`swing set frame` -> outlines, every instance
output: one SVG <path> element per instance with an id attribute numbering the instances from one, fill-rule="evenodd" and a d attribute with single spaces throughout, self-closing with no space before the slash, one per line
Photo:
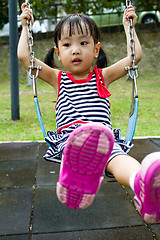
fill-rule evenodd
<path id="1" fill-rule="evenodd" d="M 134 46 L 135 46 L 134 41 L 134 30 L 132 22 L 132 18 L 129 19 L 129 24 L 130 44 L 131 52 L 130 57 L 132 65 L 131 67 L 127 67 L 124 69 L 128 72 L 127 77 L 128 80 L 132 81 L 132 100 L 130 108 L 129 116 L 128 125 L 125 137 L 124 141 L 128 144 L 126 145 L 132 145 L 132 140 L 135 132 L 138 114 L 138 106 L 139 102 L 138 97 L 138 93 L 136 80 L 138 76 L 138 67 L 135 63 L 136 57 L 135 59 Z M 42 118 L 38 101 L 37 92 L 37 84 L 36 80 L 38 76 L 39 71 L 42 69 L 41 66 L 36 66 L 34 65 L 35 59 L 35 54 L 32 48 L 33 46 L 32 26 L 31 21 L 27 21 L 28 37 L 28 43 L 30 51 L 29 55 L 29 59 L 31 64 L 29 67 L 29 76 L 33 81 L 33 86 L 34 100 L 38 118 L 39 120 L 40 125 L 44 138 L 47 137 Z M 126 7 L 127 7 L 132 4 L 130 0 L 126 0 Z M 28 6 L 30 9 L 30 5 L 29 0 L 25 0 Z M 36 74 L 34 76 L 32 73 L 33 70 L 36 70 Z M 50 146 L 49 142 L 48 145 Z"/>

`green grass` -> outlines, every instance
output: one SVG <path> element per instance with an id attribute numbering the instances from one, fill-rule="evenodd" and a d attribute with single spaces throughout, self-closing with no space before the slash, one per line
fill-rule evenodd
<path id="1" fill-rule="evenodd" d="M 20 120 L 15 121 L 11 120 L 10 82 L 9 63 L 9 45 L 1 45 L 0 66 L 0 141 L 17 141 L 28 140 L 32 141 L 43 140 L 43 136 L 39 124 L 34 104 L 32 88 L 27 85 L 27 76 L 26 71 L 21 63 L 19 65 L 19 78 L 20 84 L 19 88 L 20 96 Z M 155 136 L 160 135 L 160 126 L 159 122 L 160 116 L 160 97 L 159 93 L 160 89 L 160 70 L 159 66 L 160 40 L 160 33 L 144 33 L 138 33 L 142 45 L 143 53 L 143 58 L 139 65 L 138 91 L 139 93 L 139 108 L 138 119 L 135 136 Z M 128 117 L 131 100 L 131 82 L 126 81 L 126 77 L 124 77 L 114 83 L 108 88 L 112 95 L 110 98 L 111 106 L 111 118 L 113 126 L 122 130 L 122 136 L 124 136 L 127 128 Z M 54 108 L 56 100 L 56 96 L 54 91 L 51 86 L 38 79 L 38 95 L 42 116 L 46 131 L 51 130 L 56 130 L 55 115 Z M 116 34 L 104 34 L 102 40 L 102 45 L 108 56 L 109 64 L 113 63 L 124 57 L 126 54 L 126 45 L 124 33 L 118 33 Z M 53 39 L 35 41 L 34 50 L 37 57 L 43 60 L 46 52 L 53 44 Z"/>

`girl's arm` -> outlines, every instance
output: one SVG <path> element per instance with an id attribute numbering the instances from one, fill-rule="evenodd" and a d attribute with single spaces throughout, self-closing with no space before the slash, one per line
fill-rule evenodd
<path id="1" fill-rule="evenodd" d="M 116 63 L 106 68 L 104 68 L 102 72 L 103 74 L 106 87 L 107 87 L 114 81 L 122 77 L 127 73 L 125 69 L 125 67 L 131 66 L 131 62 L 130 55 L 131 51 L 130 46 L 129 24 L 128 18 L 129 19 L 131 16 L 133 19 L 133 26 L 135 26 L 137 20 L 137 16 L 133 7 L 134 6 L 130 6 L 125 10 L 123 18 L 123 23 L 127 41 L 127 56 Z M 136 64 L 141 60 L 142 56 L 142 51 L 141 46 L 134 28 L 134 32 L 135 50 L 135 54 L 136 60 L 135 64 Z"/>
<path id="2" fill-rule="evenodd" d="M 17 50 L 18 57 L 22 63 L 23 63 L 27 70 L 28 70 L 29 65 L 31 65 L 29 58 L 29 54 L 28 37 L 27 24 L 27 20 L 30 21 L 30 19 L 33 23 L 33 19 L 32 10 L 25 7 L 28 5 L 24 3 L 23 5 L 22 3 L 22 10 L 21 19 L 22 27 L 22 31 L 18 45 L 18 52 Z M 41 61 L 37 59 L 35 59 L 34 65 L 37 66 L 41 66 L 43 70 L 39 71 L 38 77 L 48 83 L 53 86 L 56 92 L 57 92 L 58 88 L 58 80 L 57 82 L 59 70 L 51 68 L 45 64 Z M 31 73 L 33 74 L 36 72 L 34 71 Z"/>

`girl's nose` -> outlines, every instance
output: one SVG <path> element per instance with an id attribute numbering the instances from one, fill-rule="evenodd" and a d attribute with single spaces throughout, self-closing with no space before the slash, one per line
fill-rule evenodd
<path id="1" fill-rule="evenodd" d="M 80 50 L 77 48 L 73 48 L 72 51 L 72 55 L 79 55 L 80 54 Z"/>

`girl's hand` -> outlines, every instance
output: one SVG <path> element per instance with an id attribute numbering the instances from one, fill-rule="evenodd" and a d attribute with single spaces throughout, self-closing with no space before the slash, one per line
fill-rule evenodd
<path id="1" fill-rule="evenodd" d="M 28 5 L 25 3 L 23 3 L 21 7 L 22 12 L 20 16 L 21 23 L 23 27 L 27 25 L 27 20 L 30 21 L 31 20 L 33 26 L 33 24 L 34 20 L 32 12 L 32 9 L 30 9 L 26 7 Z"/>
<path id="2" fill-rule="evenodd" d="M 134 27 L 136 23 L 138 18 L 135 12 L 135 10 L 133 6 L 131 5 L 127 7 L 124 13 L 123 18 L 123 24 L 124 26 L 129 25 L 129 18 L 132 18 L 133 20 L 133 25 Z"/>

